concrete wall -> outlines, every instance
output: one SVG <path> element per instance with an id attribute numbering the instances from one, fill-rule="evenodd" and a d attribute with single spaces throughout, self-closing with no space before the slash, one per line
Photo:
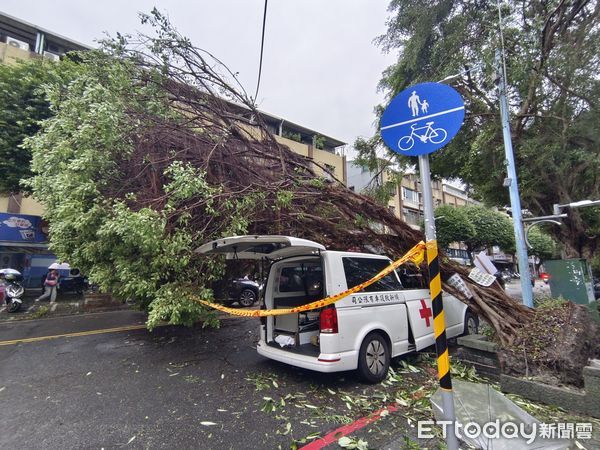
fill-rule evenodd
<path id="1" fill-rule="evenodd" d="M 0 63 L 6 64 L 10 65 L 19 63 L 19 61 L 35 58 L 40 56 L 35 53 L 31 52 L 0 42 Z"/>
<path id="2" fill-rule="evenodd" d="M 25 214 L 30 215 L 43 216 L 45 209 L 41 204 L 31 197 L 23 197 L 19 195 L 15 196 L 16 201 L 13 200 L 13 207 L 9 212 L 9 197 L 4 195 L 0 195 L 0 212 L 6 213 L 11 212 L 17 214 Z"/>
<path id="3" fill-rule="evenodd" d="M 309 156 L 309 146 L 305 144 L 296 141 L 280 136 L 275 135 L 275 138 L 278 142 L 289 147 L 294 152 L 307 157 Z"/>
<path id="4" fill-rule="evenodd" d="M 293 152 L 312 159 L 319 164 L 333 167 L 333 171 L 336 178 L 345 184 L 347 184 L 345 157 L 343 157 L 327 151 L 318 149 L 310 145 L 300 142 L 278 135 L 274 135 L 276 141 L 290 148 Z M 249 126 L 243 126 L 254 138 L 260 138 L 259 134 L 256 130 Z M 315 170 L 318 175 L 323 175 L 323 170 L 315 166 Z"/>
<path id="5" fill-rule="evenodd" d="M 369 171 L 365 170 L 361 167 L 357 166 L 351 161 L 346 164 L 347 166 L 347 184 L 349 187 L 353 187 L 355 192 L 359 193 L 363 191 L 367 186 L 372 179 L 373 175 Z"/>
<path id="6" fill-rule="evenodd" d="M 21 206 L 20 213 L 23 214 L 34 215 L 39 216 L 43 216 L 45 209 L 41 204 L 31 197 L 23 197 L 21 201 Z"/>
<path id="7" fill-rule="evenodd" d="M 345 184 L 347 184 L 345 165 L 345 158 L 336 154 L 315 148 L 312 148 L 313 158 L 316 161 L 334 168 L 334 174 L 337 179 L 341 181 Z"/>
<path id="8" fill-rule="evenodd" d="M 282 136 L 275 135 L 275 139 L 280 143 L 289 147 L 293 151 L 303 156 L 311 158 L 319 164 L 333 167 L 333 171 L 336 178 L 345 184 L 347 184 L 346 170 L 345 165 L 345 158 L 330 152 L 316 148 L 310 145 L 295 141 Z M 316 173 L 323 176 L 323 170 L 315 166 Z"/>

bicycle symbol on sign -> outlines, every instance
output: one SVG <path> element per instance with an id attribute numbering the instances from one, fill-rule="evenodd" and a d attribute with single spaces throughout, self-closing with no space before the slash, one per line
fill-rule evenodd
<path id="1" fill-rule="evenodd" d="M 398 141 L 398 146 L 400 150 L 407 151 L 413 147 L 415 142 L 415 137 L 424 143 L 431 142 L 429 143 L 438 144 L 444 142 L 447 137 L 447 131 L 442 128 L 434 128 L 431 126 L 435 123 L 432 121 L 426 122 L 426 126 L 418 127 L 416 123 L 411 125 L 411 134 L 403 137 Z M 416 132 L 422 130 L 425 131 L 421 134 Z"/>

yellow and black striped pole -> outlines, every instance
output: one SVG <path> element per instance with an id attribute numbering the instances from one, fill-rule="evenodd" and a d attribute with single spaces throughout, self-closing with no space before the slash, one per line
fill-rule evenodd
<path id="1" fill-rule="evenodd" d="M 422 190 L 426 241 L 426 249 L 430 283 L 430 291 L 434 322 L 434 332 L 438 364 L 438 377 L 440 383 L 444 420 L 452 423 L 446 429 L 446 442 L 448 450 L 459 450 L 458 442 L 455 432 L 455 424 L 456 418 L 450 373 L 450 369 L 442 297 L 442 290 L 440 272 L 440 267 L 436 234 L 430 171 L 428 154 L 419 155 L 419 167 Z"/>
<path id="2" fill-rule="evenodd" d="M 438 367 L 438 375 L 440 386 L 443 390 L 452 390 L 449 360 L 444 311 L 443 306 L 440 271 L 437 242 L 435 239 L 427 242 L 426 246 L 427 252 L 427 260 L 430 283 L 430 293 L 432 304 L 434 333 Z"/>
<path id="3" fill-rule="evenodd" d="M 459 449 L 454 427 L 455 423 L 454 401 L 453 397 L 448 348 L 446 336 L 446 329 L 443 305 L 441 280 L 439 259 L 437 241 L 433 239 L 426 242 L 426 253 L 429 275 L 430 294 L 432 303 L 435 344 L 437 357 L 438 375 L 442 396 L 443 412 L 446 420 L 452 422 L 449 428 L 446 437 L 447 449 L 452 450 Z"/>

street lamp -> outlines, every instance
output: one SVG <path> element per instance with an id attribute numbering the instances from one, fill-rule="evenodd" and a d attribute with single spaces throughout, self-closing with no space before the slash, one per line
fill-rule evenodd
<path id="1" fill-rule="evenodd" d="M 513 220 L 513 224 L 516 250 L 519 268 L 523 302 L 528 307 L 533 308 L 533 295 L 524 226 L 522 220 L 522 212 L 518 185 L 516 167 L 511 137 L 506 88 L 506 72 L 502 53 L 498 49 L 495 59 L 497 77 L 495 81 L 497 85 L 499 94 L 501 119 L 505 151 L 507 175 L 502 186 L 508 187 Z"/>
<path id="2" fill-rule="evenodd" d="M 553 204 L 553 211 L 555 215 L 559 215 L 562 208 L 577 208 L 595 206 L 600 206 L 600 200 L 596 200 L 592 201 L 588 199 L 566 204 Z"/>
<path id="3" fill-rule="evenodd" d="M 465 69 L 465 70 L 460 72 L 456 74 L 450 75 L 441 80 L 438 81 L 438 83 L 445 83 L 461 77 L 466 74 L 470 72 L 472 72 L 481 71 L 483 68 L 483 64 L 478 64 L 474 66 L 475 67 Z"/>
<path id="4" fill-rule="evenodd" d="M 529 307 L 533 307 L 533 296 L 527 251 L 527 247 L 524 226 L 522 222 L 521 206 L 517 178 L 515 163 L 510 132 L 510 127 L 508 113 L 508 105 L 506 97 L 506 76 L 504 64 L 500 51 L 496 51 L 496 70 L 497 76 L 495 81 L 499 90 L 501 118 L 507 168 L 507 176 L 504 181 L 503 186 L 509 188 L 509 192 L 511 207 L 513 211 L 513 223 L 515 238 L 516 250 L 518 261 L 522 291 L 523 303 Z M 449 76 L 438 82 L 447 82 L 463 75 L 469 72 L 483 69 L 481 64 L 455 75 Z"/>

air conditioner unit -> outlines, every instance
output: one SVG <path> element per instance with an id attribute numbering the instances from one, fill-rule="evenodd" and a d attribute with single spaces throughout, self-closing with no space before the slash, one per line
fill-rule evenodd
<path id="1" fill-rule="evenodd" d="M 29 51 L 29 44 L 26 42 L 7 36 L 6 39 L 6 43 L 11 46 L 19 48 L 22 50 Z"/>
<path id="2" fill-rule="evenodd" d="M 60 56 L 56 54 L 46 51 L 44 51 L 43 55 L 44 57 L 53 61 L 58 61 L 60 60 Z"/>

